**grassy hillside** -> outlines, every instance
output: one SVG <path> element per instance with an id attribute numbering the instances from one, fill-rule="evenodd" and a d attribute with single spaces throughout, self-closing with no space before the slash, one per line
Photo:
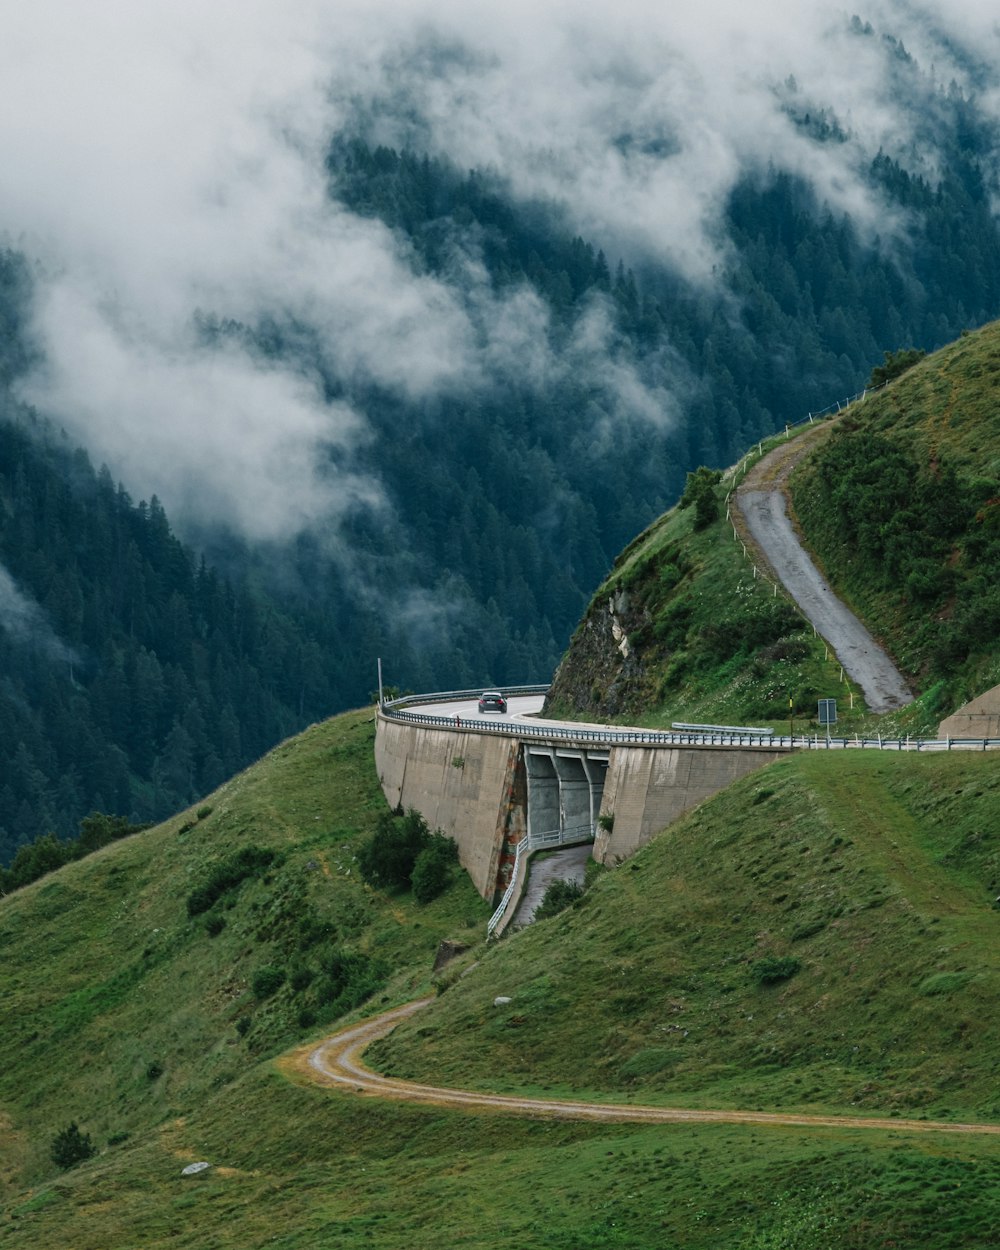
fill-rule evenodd
<path id="1" fill-rule="evenodd" d="M 1000 378 L 1000 323 L 993 323 L 928 357 L 883 391 L 853 408 L 792 478 L 794 504 L 801 526 L 831 579 L 878 634 L 886 640 L 905 671 L 947 711 L 1000 681 L 1000 422 L 996 409 Z"/>
<path id="2" fill-rule="evenodd" d="M 801 532 L 829 582 L 888 649 L 920 697 L 908 709 L 874 718 L 795 608 L 754 573 L 724 516 L 724 499 L 732 483 L 728 474 L 714 487 L 714 505 L 699 519 L 697 506 L 676 506 L 626 548 L 593 599 L 556 675 L 548 707 L 562 716 L 662 725 L 678 720 L 788 725 L 790 708 L 801 729 L 810 728 L 818 697 L 838 697 L 841 728 L 848 733 L 875 728 L 933 736 L 942 717 L 1000 680 L 1000 421 L 995 408 L 1000 367 L 1000 323 L 993 323 L 936 353 L 829 425 L 791 478 L 794 509 Z"/>
<path id="3" fill-rule="evenodd" d="M 492 950 L 472 975 L 461 979 L 437 1005 L 378 1046 L 393 1074 L 480 1085 L 570 1090 L 691 1106 L 725 1105 L 1000 1120 L 995 1034 L 1000 980 L 1000 911 L 992 903 L 1000 888 L 1000 783 L 993 757 L 813 754 L 794 756 L 746 779 L 676 823 L 620 869 L 604 874 L 572 910 Z M 493 1009 L 495 995 L 511 995 L 510 1008 Z"/>
<path id="4" fill-rule="evenodd" d="M 385 807 L 372 761 L 373 715 L 370 710 L 330 720 L 281 746 L 207 799 L 199 808 L 99 852 L 0 900 L 0 938 L 5 1026 L 0 1035 L 0 1096 L 15 1137 L 4 1149 L 3 1174 L 17 1187 L 50 1174 L 49 1143 L 56 1130 L 77 1119 L 99 1145 L 126 1140 L 204 1103 L 264 1057 L 280 1051 L 397 977 L 426 979 L 441 938 L 481 935 L 488 909 L 461 872 L 446 897 L 420 908 L 408 894 L 391 898 L 374 893 L 360 881 L 353 853 Z"/>
<path id="5" fill-rule="evenodd" d="M 852 733 L 872 724 L 859 693 L 851 689 L 838 664 L 796 608 L 767 581 L 757 577 L 726 516 L 725 496 L 733 485 L 729 476 L 708 488 L 715 505 L 700 524 L 696 506 L 676 506 L 627 546 L 594 597 L 555 676 L 546 707 L 553 716 L 666 726 L 674 721 L 767 725 L 779 730 L 811 731 L 819 697 L 838 697 L 843 729 Z M 922 711 L 908 713 L 908 724 L 919 724 Z"/>
<path id="6" fill-rule="evenodd" d="M 322 1029 L 297 1024 L 314 985 L 258 999 L 251 988 L 260 966 L 319 966 L 324 943 L 384 961 L 387 980 L 372 1008 L 423 990 L 439 938 L 481 936 L 486 909 L 464 880 L 426 909 L 360 887 L 349 855 L 382 806 L 371 763 L 370 712 L 338 718 L 289 742 L 186 815 L 106 850 L 0 902 L 5 1027 L 0 1037 L 2 1244 L 20 1250 L 328 1248 L 691 1246 L 717 1250 L 988 1246 L 1000 1238 L 1000 1141 L 952 1136 L 711 1126 L 650 1127 L 577 1125 L 392 1105 L 291 1083 L 276 1071 L 271 1057 Z M 484 1087 L 589 1090 L 595 1097 L 727 1106 L 778 1106 L 973 1119 L 998 1118 L 994 1038 L 1000 879 L 1000 794 L 991 757 L 884 758 L 791 758 L 714 800 L 593 886 L 580 906 L 477 955 L 481 961 L 380 1054 L 388 1067 Z M 282 859 L 224 896 L 209 912 L 189 917 L 186 902 L 219 864 L 250 846 L 278 850 Z M 47 1159 L 50 1139 L 72 1119 L 93 1136 L 97 1156 L 64 1174 Z M 802 964 L 786 981 L 761 985 L 759 961 L 790 955 Z M 180 1175 L 196 1159 L 216 1165 L 198 1178 Z M 491 1006 L 501 992 L 514 999 L 502 1012 Z"/>

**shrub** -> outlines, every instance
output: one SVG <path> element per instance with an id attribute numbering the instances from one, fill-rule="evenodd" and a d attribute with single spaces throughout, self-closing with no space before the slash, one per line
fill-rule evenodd
<path id="1" fill-rule="evenodd" d="M 258 999 L 265 999 L 273 995 L 281 987 L 285 980 L 285 974 L 283 970 L 274 966 L 263 966 L 256 971 L 253 976 L 251 986 L 254 996 Z"/>
<path id="2" fill-rule="evenodd" d="M 781 982 L 794 976 L 801 969 L 801 961 L 791 956 L 768 956 L 754 962 L 751 968 L 751 973 L 755 981 L 762 986 Z"/>
<path id="3" fill-rule="evenodd" d="M 206 921 L 206 930 L 209 935 L 213 937 L 217 936 L 222 932 L 225 927 L 225 918 L 219 915 L 212 915 Z"/>
<path id="4" fill-rule="evenodd" d="M 969 972 L 950 971 L 933 974 L 922 981 L 918 988 L 918 992 L 925 996 L 934 996 L 951 993 L 960 989 L 972 979 L 973 974 Z"/>
<path id="5" fill-rule="evenodd" d="M 927 353 L 922 349 L 908 348 L 894 352 L 884 351 L 884 364 L 873 367 L 868 386 L 873 387 L 878 387 L 900 376 L 924 358 Z"/>
<path id="6" fill-rule="evenodd" d="M 273 850 L 250 846 L 220 862 L 212 870 L 207 879 L 188 896 L 186 904 L 188 915 L 192 917 L 209 910 L 222 896 L 242 883 L 246 878 L 261 875 L 275 860 L 276 854 Z"/>
<path id="7" fill-rule="evenodd" d="M 541 902 L 534 914 L 534 919 L 539 920 L 555 916 L 581 898 L 584 892 L 582 887 L 578 882 L 557 880 L 550 883 Z"/>
<path id="8" fill-rule="evenodd" d="M 50 1155 L 54 1163 L 65 1171 L 93 1156 L 96 1152 L 89 1133 L 82 1133 L 74 1120 L 53 1138 L 50 1148 Z"/>
<path id="9" fill-rule="evenodd" d="M 431 835 L 426 822 L 419 812 L 412 808 L 403 815 L 385 812 L 379 816 L 375 833 L 358 851 L 359 868 L 365 881 L 374 886 L 390 890 L 404 890 L 409 887 L 411 876 L 418 857 L 430 841 Z"/>
<path id="10" fill-rule="evenodd" d="M 321 962 L 321 974 L 315 983 L 314 993 L 317 1006 L 327 1008 L 326 1017 L 332 1018 L 360 1004 L 383 986 L 388 970 L 382 962 L 360 952 L 338 950 L 329 952 Z"/>
<path id="11" fill-rule="evenodd" d="M 165 1069 L 162 1063 L 158 1060 L 154 1060 L 147 1066 L 146 1073 L 147 1079 L 154 1081 L 163 1075 Z"/>
<path id="12" fill-rule="evenodd" d="M 300 992 L 306 989 L 312 982 L 314 975 L 313 971 L 308 966 L 300 965 L 293 969 L 289 978 L 289 982 L 293 991 Z"/>
<path id="13" fill-rule="evenodd" d="M 414 896 L 419 903 L 424 904 L 431 901 L 442 893 L 450 881 L 452 865 L 458 862 L 458 845 L 453 839 L 435 833 L 416 859 L 410 879 Z"/>
<path id="14" fill-rule="evenodd" d="M 244 1037 L 250 1029 L 253 1021 L 249 1015 L 242 1015 L 236 1022 L 236 1031 L 240 1037 Z"/>

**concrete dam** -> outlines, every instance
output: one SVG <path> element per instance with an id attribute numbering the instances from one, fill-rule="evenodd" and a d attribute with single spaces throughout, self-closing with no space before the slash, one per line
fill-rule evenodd
<path id="1" fill-rule="evenodd" d="M 423 696 L 418 713 L 401 701 L 377 709 L 375 765 L 388 804 L 418 810 L 430 825 L 456 840 L 461 862 L 484 899 L 498 899 L 508 893 L 516 867 L 520 876 L 528 858 L 523 851 L 590 840 L 595 860 L 608 865 L 619 863 L 685 812 L 743 776 L 789 753 L 792 747 L 751 731 L 731 731 L 725 734 L 663 734 L 506 719 L 495 722 L 468 716 L 435 714 Z"/>

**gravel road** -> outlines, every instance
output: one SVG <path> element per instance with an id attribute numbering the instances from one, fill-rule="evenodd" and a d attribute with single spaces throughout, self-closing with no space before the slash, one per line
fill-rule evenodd
<path id="1" fill-rule="evenodd" d="M 777 448 L 754 467 L 733 497 L 747 533 L 770 567 L 809 620 L 833 650 L 848 676 L 861 688 L 868 707 L 878 714 L 906 706 L 913 698 L 895 664 L 862 623 L 831 591 L 796 535 L 786 511 L 786 480 L 793 465 L 813 444 L 806 437 Z"/>
<path id="2" fill-rule="evenodd" d="M 399 1023 L 435 1000 L 424 998 L 353 1025 L 319 1044 L 303 1047 L 278 1061 L 279 1067 L 291 1075 L 305 1076 L 318 1083 L 363 1094 L 446 1107 L 480 1109 L 540 1117 L 612 1122 L 675 1123 L 741 1123 L 775 1126 L 875 1129 L 894 1133 L 929 1132 L 1000 1135 L 1000 1125 L 866 1117 L 821 1115 L 729 1109 L 691 1109 L 508 1096 L 428 1085 L 379 1075 L 365 1066 L 360 1055 L 371 1042 L 388 1034 Z"/>

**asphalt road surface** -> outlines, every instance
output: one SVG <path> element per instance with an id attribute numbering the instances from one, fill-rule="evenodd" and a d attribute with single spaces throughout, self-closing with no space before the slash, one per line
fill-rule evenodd
<path id="1" fill-rule="evenodd" d="M 783 484 L 793 463 L 808 447 L 808 441 L 796 441 L 776 449 L 755 466 L 733 498 L 751 538 L 763 554 L 770 567 L 808 619 L 833 650 L 848 676 L 861 688 L 868 707 L 878 714 L 908 705 L 913 698 L 900 672 L 860 620 L 830 590 L 810 557 L 800 543 L 787 514 Z"/>

